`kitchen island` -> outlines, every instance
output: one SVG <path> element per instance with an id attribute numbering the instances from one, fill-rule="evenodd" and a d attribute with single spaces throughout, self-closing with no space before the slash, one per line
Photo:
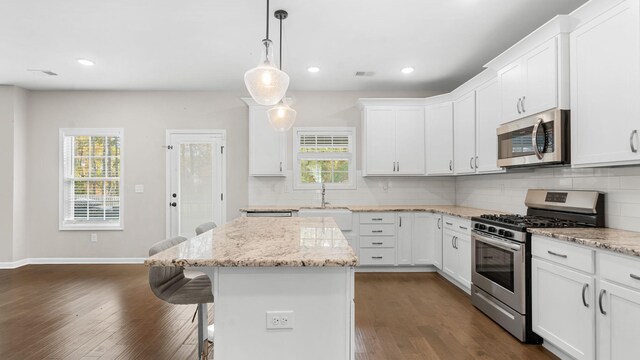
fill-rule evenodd
<path id="1" fill-rule="evenodd" d="M 354 327 L 354 266 L 358 265 L 355 253 L 332 218 L 250 218 L 242 217 L 148 258 L 144 263 L 148 266 L 181 266 L 205 272 L 211 278 L 215 305 L 214 321 L 215 325 L 214 354 L 215 359 L 318 359 L 347 360 L 353 358 Z"/>

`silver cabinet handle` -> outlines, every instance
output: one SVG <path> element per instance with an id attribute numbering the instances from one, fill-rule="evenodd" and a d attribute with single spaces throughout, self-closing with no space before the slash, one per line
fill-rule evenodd
<path id="1" fill-rule="evenodd" d="M 396 162 L 393 162 L 393 172 L 397 171 L 396 170 Z"/>
<path id="2" fill-rule="evenodd" d="M 454 170 L 453 169 L 453 160 L 450 160 L 449 167 L 450 171 Z"/>
<path id="3" fill-rule="evenodd" d="M 400 169 L 399 162 L 397 162 L 397 170 L 399 173 Z"/>
<path id="4" fill-rule="evenodd" d="M 373 242 L 370 244 L 375 245 L 383 245 L 383 242 Z"/>
<path id="5" fill-rule="evenodd" d="M 381 221 L 384 219 L 380 218 L 373 218 L 370 220 L 375 221 Z"/>
<path id="6" fill-rule="evenodd" d="M 399 218 L 399 227 L 402 227 L 402 216 L 397 217 Z"/>
<path id="7" fill-rule="evenodd" d="M 525 102 L 526 96 L 523 96 L 521 101 L 521 105 L 522 113 L 525 113 L 526 111 L 525 106 Z"/>
<path id="8" fill-rule="evenodd" d="M 635 138 L 638 134 L 638 130 L 634 130 L 631 132 L 630 139 L 630 144 L 631 150 L 633 153 L 637 153 L 638 151 L 638 149 L 636 145 L 635 147 L 634 140 L 634 136 Z"/>
<path id="9" fill-rule="evenodd" d="M 470 161 L 469 165 L 470 163 L 470 168 L 473 169 L 474 169 L 474 167 L 473 163 L 474 157 L 472 157 L 471 156 Z"/>
<path id="10" fill-rule="evenodd" d="M 599 297 L 599 301 L 598 299 L 600 311 L 603 314 L 601 315 L 605 315 L 607 314 L 606 311 L 604 311 L 602 302 L 603 298 L 606 293 L 606 290 L 602 289 L 600 292 Z"/>
<path id="11" fill-rule="evenodd" d="M 559 254 L 551 251 L 547 251 L 548 253 L 548 254 L 559 257 L 563 258 L 567 258 L 567 255 L 563 254 Z"/>
<path id="12" fill-rule="evenodd" d="M 464 230 L 468 230 L 468 228 L 467 227 L 459 226 L 459 228 Z"/>
<path id="13" fill-rule="evenodd" d="M 370 232 L 375 233 L 381 233 L 384 231 L 382 230 L 373 230 Z"/>
<path id="14" fill-rule="evenodd" d="M 543 123 L 543 119 L 539 118 L 534 125 L 531 137 L 532 142 L 532 146 L 535 154 L 538 159 L 542 160 L 543 156 L 543 154 L 539 151 L 537 143 L 537 136 L 539 129 L 540 125 Z"/>
<path id="15" fill-rule="evenodd" d="M 381 256 L 373 256 L 370 258 L 375 259 L 383 259 L 383 257 Z"/>
<path id="16" fill-rule="evenodd" d="M 589 284 L 584 284 L 582 290 L 582 299 L 583 303 L 586 308 L 589 308 L 589 304 L 586 301 L 586 291 L 589 286 Z"/>
<path id="17" fill-rule="evenodd" d="M 631 278 L 636 280 L 640 280 L 640 276 L 634 274 L 630 274 L 630 276 Z"/>
<path id="18" fill-rule="evenodd" d="M 280 165 L 280 172 L 284 171 L 283 170 L 283 164 L 281 160 Z"/>
<path id="19" fill-rule="evenodd" d="M 475 167 L 477 170 L 478 166 L 478 156 L 476 156 L 475 159 Z"/>
<path id="20" fill-rule="evenodd" d="M 441 229 L 441 220 L 443 219 L 439 218 L 437 220 L 437 228 L 440 229 Z"/>
<path id="21" fill-rule="evenodd" d="M 458 237 L 456 236 L 454 236 L 454 248 L 457 249 L 458 249 L 457 243 Z"/>
<path id="22" fill-rule="evenodd" d="M 445 221 L 446 224 L 452 226 L 453 224 L 454 223 L 446 222 Z"/>
<path id="23" fill-rule="evenodd" d="M 452 248 L 456 249 L 455 248 L 454 241 L 455 240 L 455 236 L 453 236 L 451 240 Z"/>
<path id="24" fill-rule="evenodd" d="M 518 114 L 521 114 L 522 112 L 520 109 L 520 104 L 522 99 L 520 98 L 519 97 L 517 104 L 517 108 Z"/>

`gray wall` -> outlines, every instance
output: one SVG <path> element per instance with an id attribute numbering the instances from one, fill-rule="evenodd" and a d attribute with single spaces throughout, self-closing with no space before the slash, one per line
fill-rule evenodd
<path id="1" fill-rule="evenodd" d="M 28 120 L 27 129 L 28 158 L 26 171 L 28 175 L 27 209 L 31 223 L 27 231 L 29 242 L 28 256 L 32 258 L 62 258 L 77 257 L 100 258 L 145 257 L 149 246 L 165 237 L 165 130 L 170 129 L 227 129 L 227 220 L 239 215 L 238 209 L 248 205 L 248 108 L 240 99 L 245 92 L 167 92 L 31 91 L 27 97 Z M 89 231 L 58 231 L 58 129 L 68 127 L 121 127 L 125 129 L 125 182 L 124 186 L 125 210 L 125 231 L 98 231 L 98 243 L 90 243 Z M 300 124 L 307 126 L 357 126 L 359 134 L 360 113 L 354 105 L 359 97 L 425 97 L 433 94 L 421 92 L 301 92 L 293 94 Z M 141 194 L 134 193 L 134 184 L 143 184 L 145 192 Z"/>
<path id="2" fill-rule="evenodd" d="M 13 189 L 13 148 L 14 88 L 6 86 L 0 86 L 0 166 L 2 169 L 0 172 L 0 189 L 6 189 L 3 199 L 0 203 L 0 262 L 5 261 L 13 261 L 13 192 L 6 190 Z"/>

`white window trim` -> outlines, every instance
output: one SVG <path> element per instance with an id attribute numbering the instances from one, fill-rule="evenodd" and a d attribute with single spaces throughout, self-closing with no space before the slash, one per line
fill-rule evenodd
<path id="1" fill-rule="evenodd" d="M 125 208 L 124 201 L 124 157 L 124 128 L 61 128 L 59 131 L 59 222 L 59 230 L 119 230 L 124 230 L 124 213 Z M 66 224 L 64 217 L 64 137 L 67 136 L 118 136 L 120 139 L 120 179 L 119 183 L 120 205 L 119 213 L 120 219 L 119 224 Z"/>
<path id="2" fill-rule="evenodd" d="M 321 135 L 334 135 L 337 133 L 344 133 L 350 137 L 349 146 L 350 144 L 350 159 L 349 176 L 350 182 L 347 184 L 340 184 L 326 183 L 325 186 L 328 189 L 350 189 L 352 190 L 357 188 L 356 173 L 357 166 L 356 161 L 356 127 L 297 127 L 293 129 L 293 173 L 294 177 L 293 190 L 314 190 L 321 189 L 322 185 L 317 183 L 311 184 L 303 184 L 301 181 L 299 160 L 302 158 L 314 158 L 312 157 L 301 156 L 300 150 L 299 133 L 307 133 L 312 132 Z M 326 155 L 325 159 L 344 159 L 344 155 Z"/>

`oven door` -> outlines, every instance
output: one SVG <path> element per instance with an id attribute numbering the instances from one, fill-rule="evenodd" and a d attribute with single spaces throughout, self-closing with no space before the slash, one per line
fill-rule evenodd
<path id="1" fill-rule="evenodd" d="M 563 145 L 565 126 L 562 110 L 552 110 L 501 125 L 497 130 L 498 144 L 498 166 L 502 167 L 531 165 L 545 163 L 562 163 L 566 160 Z"/>
<path id="2" fill-rule="evenodd" d="M 474 230 L 472 234 L 472 283 L 478 287 L 521 314 L 525 314 L 526 306 L 525 289 L 526 285 L 525 280 L 525 244 L 515 242 L 493 236 L 480 233 Z"/>

